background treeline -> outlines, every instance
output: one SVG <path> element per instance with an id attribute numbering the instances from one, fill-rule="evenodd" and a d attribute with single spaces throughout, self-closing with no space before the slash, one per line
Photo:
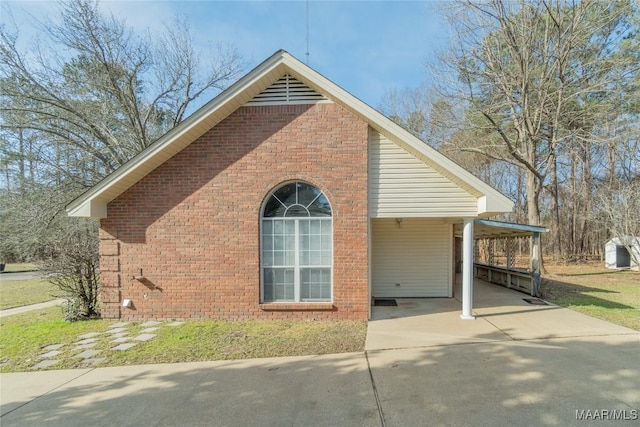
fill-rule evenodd
<path id="1" fill-rule="evenodd" d="M 631 1 L 535 1 L 461 1 L 445 4 L 444 14 L 449 17 L 453 37 L 450 49 L 442 53 L 440 61 L 430 65 L 432 85 L 388 92 L 381 108 L 386 114 L 508 196 L 515 202 L 515 212 L 505 219 L 549 227 L 550 233 L 544 237 L 546 257 L 561 260 L 583 260 L 602 257 L 605 241 L 614 236 L 640 236 L 640 73 L 640 45 L 638 4 Z"/>
<path id="2" fill-rule="evenodd" d="M 638 5 L 632 1 L 470 1 L 443 2 L 443 15 L 449 18 L 451 43 L 438 60 L 428 64 L 429 84 L 387 93 L 379 109 L 418 136 L 510 197 L 515 203 L 515 212 L 504 219 L 548 226 L 552 232 L 544 238 L 547 258 L 582 260 L 601 256 L 605 241 L 612 236 L 640 235 L 640 157 L 639 126 L 640 46 Z M 59 14 L 36 25 L 39 39 L 25 41 L 12 23 L 10 6 L 3 5 L 0 32 L 0 262 L 65 259 L 66 254 L 87 251 L 96 257 L 96 221 L 65 217 L 64 206 L 179 122 L 197 105 L 217 94 L 247 69 L 238 52 L 231 47 L 214 46 L 207 52 L 198 51 L 187 20 L 178 18 L 160 35 L 137 34 L 121 20 L 101 12 L 96 2 L 84 0 L 60 3 Z"/>

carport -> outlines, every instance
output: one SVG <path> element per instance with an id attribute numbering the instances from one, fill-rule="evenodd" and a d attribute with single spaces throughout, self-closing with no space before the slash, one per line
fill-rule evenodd
<path id="1" fill-rule="evenodd" d="M 457 265 L 462 261 L 462 310 L 461 319 L 475 319 L 472 313 L 473 307 L 473 278 L 478 277 L 488 282 L 495 283 L 519 290 L 526 290 L 533 296 L 539 296 L 541 247 L 540 242 L 541 233 L 549 231 L 544 227 L 513 223 L 482 219 L 465 219 L 462 224 L 454 224 L 454 234 L 456 238 L 456 248 L 460 247 L 461 240 L 461 250 L 456 249 Z M 529 259 L 525 267 L 522 262 L 523 244 L 528 245 L 529 251 Z"/>

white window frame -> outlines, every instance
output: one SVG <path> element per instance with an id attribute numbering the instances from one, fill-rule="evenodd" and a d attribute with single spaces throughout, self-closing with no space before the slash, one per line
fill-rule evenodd
<path id="1" fill-rule="evenodd" d="M 270 304 L 294 304 L 317 303 L 329 303 L 333 302 L 333 259 L 334 252 L 333 235 L 333 209 L 331 208 L 331 217 L 296 216 L 292 217 L 283 216 L 271 217 L 264 217 L 264 211 L 271 198 L 274 197 L 285 207 L 287 212 L 292 206 L 301 206 L 307 208 L 321 195 L 319 195 L 310 203 L 306 206 L 297 203 L 287 206 L 275 196 L 275 192 L 287 185 L 301 183 L 315 187 L 327 200 L 330 203 L 324 192 L 314 185 L 301 181 L 290 181 L 280 185 L 272 190 L 264 201 L 260 216 L 260 242 L 259 246 L 260 254 L 260 302 Z M 294 265 L 274 265 L 273 262 L 269 265 L 265 265 L 264 261 L 265 259 L 263 246 L 265 221 L 290 221 L 294 223 Z M 300 240 L 301 236 L 300 231 L 300 221 L 324 221 L 330 223 L 330 237 L 329 241 L 330 259 L 330 264 L 310 265 L 301 265 L 301 259 Z M 294 300 L 273 301 L 265 299 L 265 288 L 264 273 L 266 268 L 293 268 L 294 272 Z M 306 268 L 329 269 L 330 279 L 329 285 L 330 295 L 330 299 L 302 299 L 300 295 L 301 283 L 301 271 Z M 272 232 L 272 242 L 275 240 Z M 276 228 L 272 225 L 272 230 Z M 286 224 L 284 228 L 286 231 Z"/>

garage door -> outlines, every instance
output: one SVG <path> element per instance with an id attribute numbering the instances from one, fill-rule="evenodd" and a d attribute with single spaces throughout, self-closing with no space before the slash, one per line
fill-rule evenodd
<path id="1" fill-rule="evenodd" d="M 387 219 L 372 219 L 372 288 L 374 297 L 451 297 L 452 255 L 452 234 L 451 225 L 435 220 L 417 218 Z"/>

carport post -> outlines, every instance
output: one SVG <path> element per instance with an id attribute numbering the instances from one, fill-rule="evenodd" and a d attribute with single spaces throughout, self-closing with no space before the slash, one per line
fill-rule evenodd
<path id="1" fill-rule="evenodd" d="M 461 319 L 476 319 L 472 314 L 473 292 L 473 253 L 474 231 L 474 218 L 464 218 L 463 235 L 463 269 L 462 292 L 462 310 Z"/>
<path id="2" fill-rule="evenodd" d="M 531 256 L 532 278 L 531 295 L 536 297 L 540 295 L 540 259 L 541 255 L 540 240 L 540 232 L 533 232 L 533 237 Z"/>

